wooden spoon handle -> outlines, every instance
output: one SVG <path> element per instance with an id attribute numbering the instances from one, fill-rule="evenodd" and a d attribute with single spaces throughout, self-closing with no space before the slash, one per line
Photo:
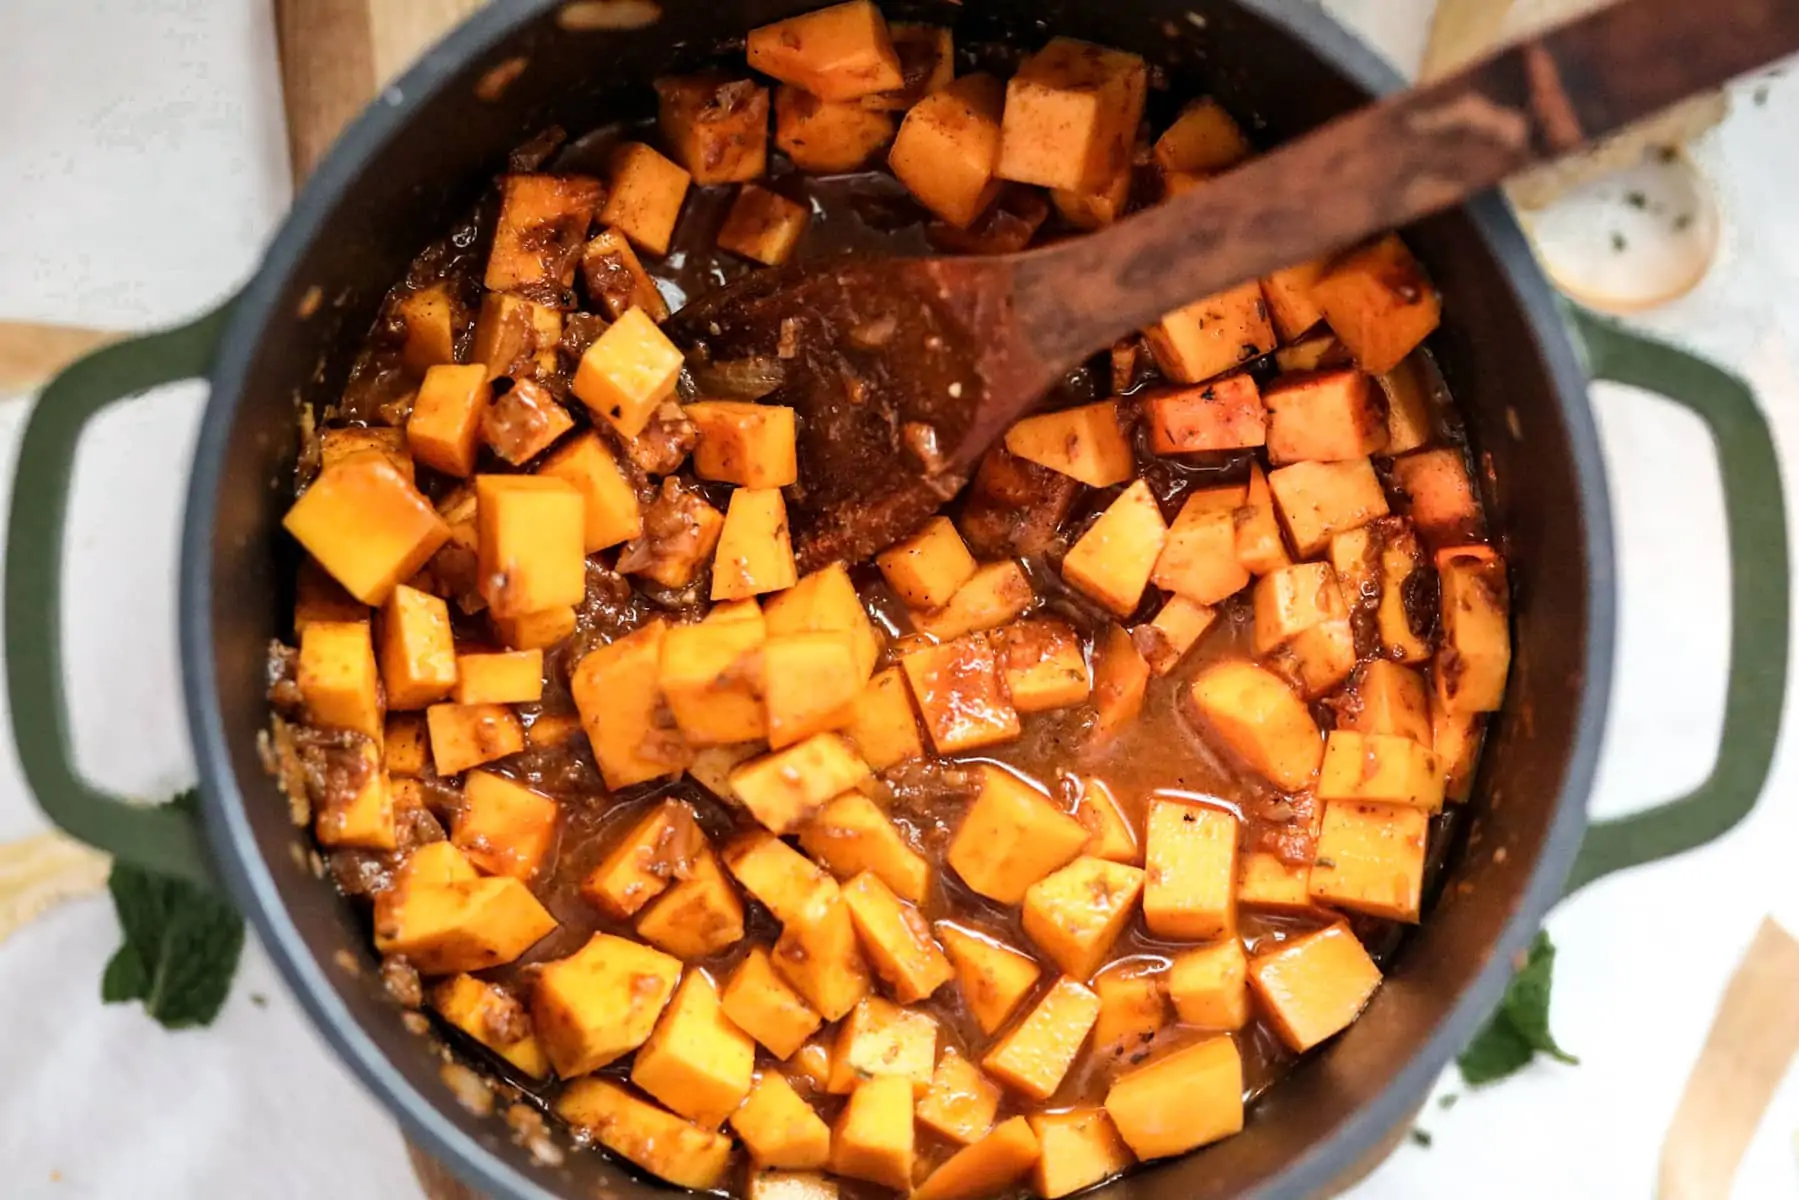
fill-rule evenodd
<path id="1" fill-rule="evenodd" d="M 1626 0 L 1518 43 L 1449 77 L 1354 112 L 1204 185 L 1098 234 L 1018 256 L 1013 262 L 1017 326 L 1042 362 L 1067 363 L 1080 351 L 1095 350 L 1181 306 L 1287 266 L 1337 252 L 1371 235 L 1449 209 L 1525 168 L 1566 155 L 1594 140 L 1799 49 L 1799 3 L 1794 0 Z"/>

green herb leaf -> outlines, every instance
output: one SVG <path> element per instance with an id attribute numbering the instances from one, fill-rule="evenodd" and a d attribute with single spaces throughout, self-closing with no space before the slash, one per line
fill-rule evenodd
<path id="1" fill-rule="evenodd" d="M 1477 1087 L 1504 1079 L 1525 1067 L 1532 1059 L 1535 1051 L 1516 1030 L 1501 1009 L 1456 1061 L 1466 1084 Z"/>
<path id="2" fill-rule="evenodd" d="M 1428 1130 L 1415 1126 L 1408 1132 L 1412 1143 L 1422 1148 L 1430 1148 L 1433 1143 L 1433 1136 Z"/>
<path id="3" fill-rule="evenodd" d="M 1555 950 L 1546 933 L 1539 932 L 1530 949 L 1525 963 L 1511 983 L 1497 1012 L 1456 1062 L 1465 1080 L 1472 1087 L 1502 1080 L 1527 1066 L 1539 1051 L 1570 1065 L 1579 1062 L 1556 1043 L 1549 1029 L 1549 1011 Z"/>
<path id="4" fill-rule="evenodd" d="M 239 961 L 244 939 L 243 919 L 220 896 L 196 884 L 146 871 L 122 862 L 115 862 L 108 883 L 125 941 L 107 964 L 101 984 L 102 1000 L 108 1004 L 141 1000 L 150 1016 L 170 1030 L 211 1024 L 224 1004 Z M 192 809 L 197 797 L 190 791 L 173 802 Z"/>

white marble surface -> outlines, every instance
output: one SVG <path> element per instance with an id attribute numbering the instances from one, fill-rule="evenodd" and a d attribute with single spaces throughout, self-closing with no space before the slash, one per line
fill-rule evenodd
<path id="1" fill-rule="evenodd" d="M 277 84 L 267 0 L 5 0 L 0 5 L 0 316 L 149 328 L 195 312 L 243 280 L 287 201 Z M 98 976 L 118 937 L 109 905 L 99 898 L 61 909 L 0 947 L 0 1191 L 11 1198 L 386 1197 L 412 1194 L 400 1142 L 380 1110 L 330 1057 L 253 945 L 225 1016 L 211 1031 L 164 1035 L 135 1010 L 98 1004 Z M 1546 1068 L 1424 1116 L 1434 1147 L 1405 1147 L 1356 1194 L 1376 1198 L 1649 1196 L 1661 1137 L 1726 978 L 1762 916 L 1773 909 L 1799 930 L 1791 863 L 1799 822 L 1792 800 L 1799 774 L 1788 746 L 1759 812 L 1731 836 L 1694 856 L 1598 884 L 1556 912 L 1550 926 L 1561 951 L 1554 1028 L 1584 1065 Z M 1622 545 L 1621 663 L 1595 813 L 1622 813 L 1699 781 L 1714 758 L 1728 637 L 1719 493 L 1700 426 L 1664 402 L 1603 387 L 1596 391 Z M 102 418 L 84 444 L 67 569 L 72 683 L 83 763 L 98 781 L 139 795 L 164 795 L 193 777 L 178 700 L 172 578 L 182 478 L 203 393 L 191 386 L 152 396 Z M 1723 193 L 1728 239 L 1718 267 L 1697 293 L 1644 320 L 1644 326 L 1732 365 L 1756 382 L 1793 470 L 1799 426 L 1799 171 L 1792 154 L 1799 80 L 1776 83 L 1764 108 L 1748 104 L 1699 153 Z M 1799 1123 L 1799 1082 L 1789 1078 L 1750 1150 L 1734 1194 L 1740 1200 L 1795 1196 L 1799 1182 L 1790 1140 Z M 1405 65 L 1420 54 L 1429 0 L 1338 0 L 1332 6 Z M 41 828 L 7 739 L 0 739 L 0 840 Z M 4 502 L 27 401 L 0 399 L 0 502 Z M 123 593 L 135 619 L 115 620 Z"/>

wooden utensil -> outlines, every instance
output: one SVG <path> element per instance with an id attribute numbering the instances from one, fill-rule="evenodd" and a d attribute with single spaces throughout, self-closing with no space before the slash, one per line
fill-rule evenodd
<path id="1" fill-rule="evenodd" d="M 1447 209 L 1527 168 L 1567 153 L 1694 93 L 1799 50 L 1799 5 L 1790 0 L 1723 0 L 1701 7 L 1684 0 L 1628 0 L 1514 45 L 1454 75 L 1354 112 L 1175 199 L 1090 236 L 1019 254 L 946 259 L 850 260 L 812 271 L 786 269 L 757 276 L 684 310 L 670 326 L 716 359 L 779 356 L 785 377 L 774 399 L 798 408 L 804 419 L 799 493 L 791 512 L 802 567 L 863 558 L 903 536 L 960 488 L 983 451 L 1070 370 L 1093 353 L 1187 303 Z"/>

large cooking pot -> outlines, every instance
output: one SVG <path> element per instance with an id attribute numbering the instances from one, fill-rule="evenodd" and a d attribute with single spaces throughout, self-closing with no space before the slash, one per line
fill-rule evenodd
<path id="1" fill-rule="evenodd" d="M 279 528 L 294 471 L 297 405 L 333 399 L 384 291 L 418 251 L 487 187 L 509 149 L 553 122 L 574 130 L 648 112 L 651 77 L 719 51 L 751 26 L 813 5 L 804 0 L 750 0 L 726 8 L 700 0 L 495 3 L 430 53 L 347 132 L 304 190 L 255 278 L 232 304 L 185 327 L 104 350 L 69 371 L 42 396 L 25 435 L 11 509 L 5 627 L 8 682 L 20 760 L 46 812 L 68 831 L 127 860 L 227 886 L 324 1035 L 417 1141 L 495 1197 L 640 1196 L 658 1191 L 596 1152 L 553 1167 L 534 1163 L 494 1120 L 465 1112 L 439 1078 L 439 1062 L 383 993 L 373 970 L 346 971 L 338 959 L 374 964 L 365 918 L 307 869 L 306 840 L 259 759 L 268 640 L 288 636 L 295 549 Z M 1743 385 L 1702 362 L 1558 307 L 1504 206 L 1490 198 L 1406 232 L 1445 295 L 1446 324 L 1430 343 L 1469 421 L 1490 511 L 1512 569 L 1516 652 L 1506 705 L 1495 721 L 1472 801 L 1473 821 L 1444 887 L 1365 1017 L 1256 1104 L 1242 1136 L 1131 1176 L 1105 1193 L 1140 1200 L 1309 1195 L 1327 1186 L 1404 1117 L 1497 1001 L 1513 961 L 1558 897 L 1609 872 L 1695 847 L 1740 821 L 1761 788 L 1777 732 L 1787 645 L 1787 566 L 1783 498 L 1768 429 Z M 206 375 L 213 382 L 192 469 L 180 571 L 185 698 L 204 792 L 204 829 L 176 810 L 130 806 L 95 790 L 74 768 L 60 669 L 60 551 L 72 457 L 82 426 L 104 406 L 163 383 Z M 1722 751 L 1711 777 L 1695 794 L 1626 819 L 1588 826 L 1585 814 L 1610 689 L 1616 601 L 1608 496 L 1578 345 L 1592 374 L 1657 390 L 1696 411 L 1718 440 L 1732 552 L 1732 660 Z M 956 24 L 959 38 L 1042 42 L 1051 30 L 1129 48 L 1164 68 L 1179 93 L 1214 92 L 1271 140 L 1296 134 L 1399 84 L 1395 75 L 1311 5 L 1277 0 L 972 0 L 899 13 Z M 518 58 L 524 69 L 495 99 L 490 72 Z"/>

